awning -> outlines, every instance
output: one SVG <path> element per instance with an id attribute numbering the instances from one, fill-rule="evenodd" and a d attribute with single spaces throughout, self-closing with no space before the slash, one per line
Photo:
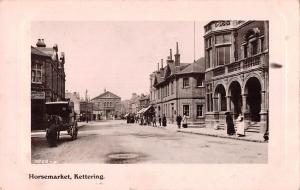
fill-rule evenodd
<path id="1" fill-rule="evenodd" d="M 146 109 L 145 107 L 143 113 L 147 112 L 152 106 L 153 105 L 149 105 Z"/>
<path id="2" fill-rule="evenodd" d="M 145 108 L 143 108 L 137 112 L 137 114 L 141 114 L 144 113 Z"/>

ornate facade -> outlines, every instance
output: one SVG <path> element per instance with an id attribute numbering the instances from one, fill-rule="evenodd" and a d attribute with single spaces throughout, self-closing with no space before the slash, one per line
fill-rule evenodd
<path id="1" fill-rule="evenodd" d="M 157 117 L 165 115 L 170 123 L 175 122 L 177 114 L 183 116 L 184 112 L 187 116 L 189 123 L 194 124 L 204 123 L 205 109 L 205 97 L 204 74 L 204 57 L 195 62 L 191 63 L 182 63 L 180 60 L 180 56 L 177 42 L 176 47 L 175 61 L 172 57 L 172 51 L 170 48 L 170 55 L 167 60 L 166 67 L 163 66 L 163 60 L 161 60 L 161 65 L 160 69 L 158 63 L 158 69 L 151 74 L 150 75 L 150 103 L 155 109 Z"/>
<path id="2" fill-rule="evenodd" d="M 98 110 L 102 119 L 113 119 L 120 116 L 121 112 L 121 98 L 118 96 L 110 92 L 105 90 L 104 93 L 103 93 L 96 97 L 91 100 L 93 104 L 93 110 Z M 95 115 L 94 118 L 95 119 L 99 118 Z"/>
<path id="3" fill-rule="evenodd" d="M 206 103 L 205 123 L 207 127 L 225 127 L 225 112 L 229 111 L 236 118 L 239 114 L 243 114 L 246 122 L 247 130 L 250 131 L 264 133 L 268 125 L 269 91 L 269 36 L 268 21 L 213 21 L 204 26 L 205 32 L 204 38 L 205 44 L 205 79 L 206 95 L 205 99 Z"/>

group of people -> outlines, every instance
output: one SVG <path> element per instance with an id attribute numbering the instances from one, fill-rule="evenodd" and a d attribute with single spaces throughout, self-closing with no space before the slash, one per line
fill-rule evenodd
<path id="1" fill-rule="evenodd" d="M 129 114 L 126 119 L 127 119 L 127 123 L 139 123 L 141 125 L 146 125 L 150 126 L 152 125 L 153 127 L 160 126 L 166 127 L 167 125 L 167 120 L 165 115 L 164 113 L 162 117 L 160 116 L 159 115 L 157 119 L 155 115 L 156 114 L 150 115 L 137 115 Z M 157 121 L 158 119 L 158 123 L 157 125 Z"/>
<path id="2" fill-rule="evenodd" d="M 236 131 L 235 128 L 233 118 L 230 113 L 231 112 L 226 112 L 225 114 L 226 118 L 225 116 L 227 128 L 227 134 L 230 135 L 234 135 L 235 133 L 239 136 L 245 136 L 245 129 L 244 118 L 240 113 L 238 117 L 238 119 L 237 117 L 235 124 L 236 122 Z"/>
<path id="3" fill-rule="evenodd" d="M 180 130 L 181 127 L 186 128 L 187 128 L 187 118 L 185 113 L 183 116 L 183 117 L 179 114 L 176 118 L 177 125 Z"/>

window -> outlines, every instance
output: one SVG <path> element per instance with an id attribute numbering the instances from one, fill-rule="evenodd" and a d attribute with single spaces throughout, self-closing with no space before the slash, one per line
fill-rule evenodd
<path id="1" fill-rule="evenodd" d="M 33 65 L 32 66 L 32 83 L 42 83 L 42 65 L 37 63 Z"/>
<path id="2" fill-rule="evenodd" d="M 183 115 L 190 116 L 189 109 L 189 105 L 183 105 Z"/>
<path id="3" fill-rule="evenodd" d="M 248 48 L 247 44 L 245 45 L 244 46 L 244 58 L 247 58 L 248 56 Z"/>
<path id="4" fill-rule="evenodd" d="M 212 65 L 212 50 L 210 49 L 208 50 L 207 51 L 207 66 L 205 67 L 210 68 Z"/>
<path id="5" fill-rule="evenodd" d="M 171 82 L 171 94 L 175 93 L 174 92 L 173 82 Z"/>
<path id="6" fill-rule="evenodd" d="M 264 50 L 264 38 L 262 36 L 261 41 L 261 52 L 265 51 Z"/>
<path id="7" fill-rule="evenodd" d="M 226 34 L 224 35 L 220 35 L 216 36 L 216 44 L 230 43 L 231 41 L 230 34 Z"/>
<path id="8" fill-rule="evenodd" d="M 256 55 L 258 52 L 258 44 L 256 39 L 255 41 L 251 42 L 251 44 L 252 48 L 250 49 L 252 49 L 251 54 L 252 55 Z"/>
<path id="9" fill-rule="evenodd" d="M 203 76 L 198 76 L 196 80 L 197 82 L 197 87 L 203 87 L 204 84 L 203 83 L 204 79 Z"/>
<path id="10" fill-rule="evenodd" d="M 227 64 L 231 63 L 230 62 L 230 46 L 224 46 L 222 47 L 218 47 L 216 50 L 216 54 L 217 66 Z"/>
<path id="11" fill-rule="evenodd" d="M 183 88 L 185 88 L 189 87 L 189 78 L 187 77 L 185 78 L 183 78 Z"/>
<path id="12" fill-rule="evenodd" d="M 206 40 L 206 48 L 208 48 L 212 46 L 212 38 L 211 37 L 207 39 Z"/>
<path id="13" fill-rule="evenodd" d="M 197 117 L 199 117 L 203 116 L 203 105 L 197 105 Z"/>

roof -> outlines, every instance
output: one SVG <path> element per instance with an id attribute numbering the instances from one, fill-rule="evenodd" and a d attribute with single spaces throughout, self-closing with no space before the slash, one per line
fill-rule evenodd
<path id="1" fill-rule="evenodd" d="M 205 61 L 204 57 L 200 58 L 195 62 L 191 63 L 180 63 L 180 67 L 176 67 L 174 62 L 168 63 L 165 67 L 160 69 L 159 71 L 156 71 L 152 74 L 154 74 L 157 81 L 156 85 L 157 84 L 164 82 L 166 79 L 165 77 L 167 71 L 169 68 L 171 72 L 169 76 L 166 76 L 167 77 L 174 75 L 186 74 L 195 73 L 204 73 L 205 71 Z"/>
<path id="2" fill-rule="evenodd" d="M 109 98 L 110 99 L 122 99 L 120 97 L 109 91 L 107 91 L 99 95 L 92 99 L 92 100 L 99 99 L 103 99 L 101 98 L 105 99 Z"/>
<path id="3" fill-rule="evenodd" d="M 34 47 L 45 54 L 49 56 L 52 56 L 53 54 L 53 48 L 47 47 Z"/>
<path id="4" fill-rule="evenodd" d="M 181 70 L 180 74 L 196 73 L 206 72 L 205 71 L 205 61 L 204 63 L 205 59 L 203 58 L 198 59 L 195 63 L 193 63 L 188 65 L 184 68 Z"/>
<path id="5" fill-rule="evenodd" d="M 31 47 L 31 54 L 33 54 L 42 56 L 51 57 L 49 55 L 32 46 Z"/>

